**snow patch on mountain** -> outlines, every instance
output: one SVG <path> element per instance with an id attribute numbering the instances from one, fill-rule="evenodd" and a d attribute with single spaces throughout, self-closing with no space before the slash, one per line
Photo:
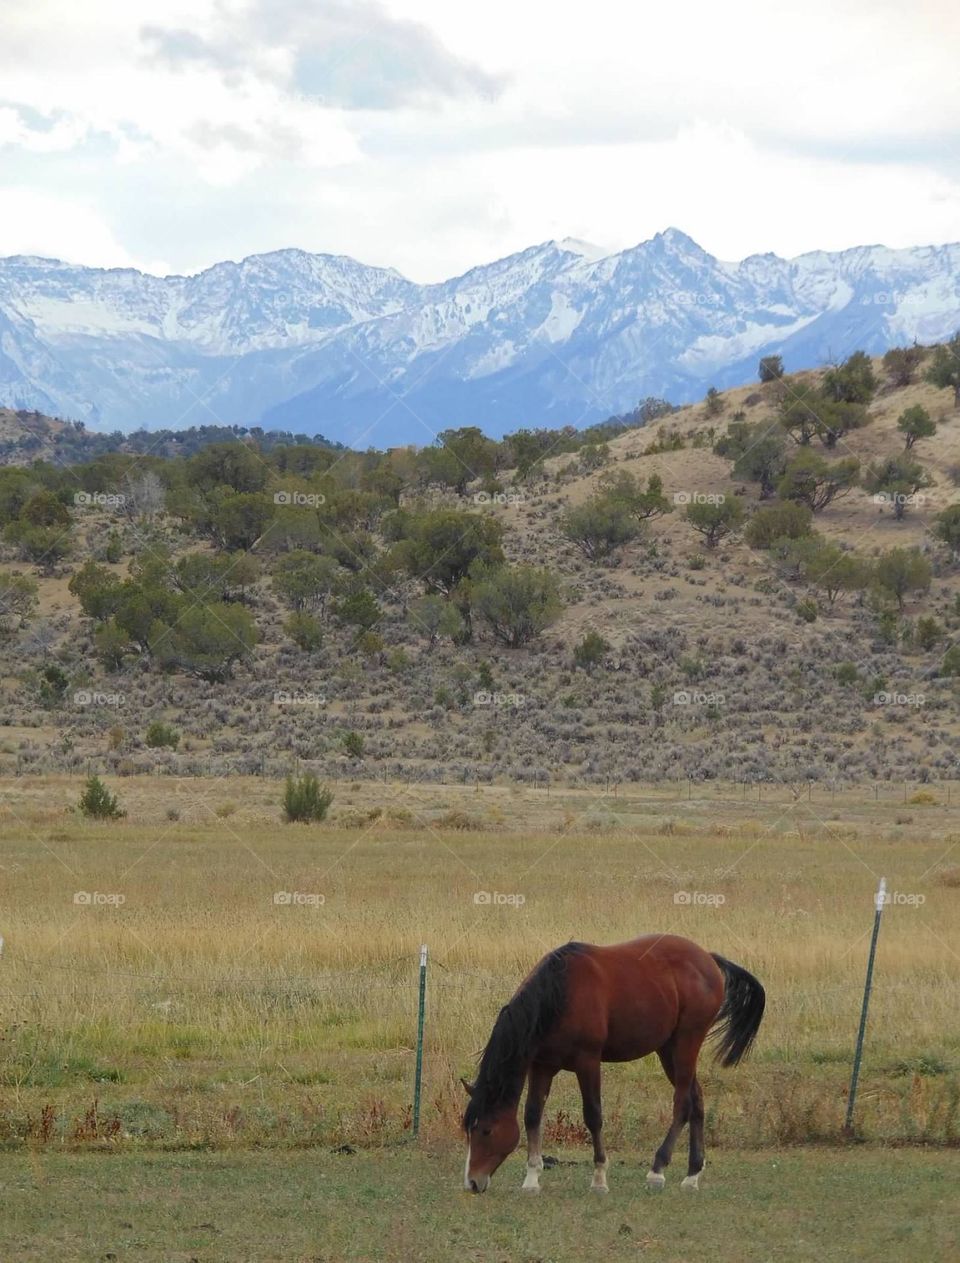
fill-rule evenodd
<path id="1" fill-rule="evenodd" d="M 960 245 L 893 250 L 876 244 L 833 253 L 814 251 L 789 261 L 769 253 L 721 262 L 673 227 L 636 246 L 614 253 L 573 238 L 544 242 L 441 283 L 418 286 L 390 268 L 369 267 L 347 257 L 288 249 L 220 263 L 193 276 L 152 277 L 130 269 L 93 269 L 26 255 L 0 260 L 0 403 L 84 419 L 93 426 L 123 429 L 204 423 L 274 424 L 376 445 L 428 441 L 431 432 L 456 424 L 478 424 L 494 435 L 524 425 L 584 424 L 629 409 L 648 393 L 683 402 L 750 376 L 760 355 L 782 353 L 789 369 L 810 367 L 860 348 L 876 354 L 898 343 L 939 341 L 960 327 Z"/>

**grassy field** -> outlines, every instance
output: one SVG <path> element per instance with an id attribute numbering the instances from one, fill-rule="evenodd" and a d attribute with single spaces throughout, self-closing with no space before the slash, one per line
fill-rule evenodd
<path id="1" fill-rule="evenodd" d="M 652 930 L 683 933 L 749 967 L 766 983 L 770 1003 L 755 1053 L 738 1071 L 705 1070 L 709 1147 L 769 1147 L 837 1139 L 842 1122 L 877 879 L 882 872 L 897 899 L 884 914 L 858 1121 L 868 1140 L 954 1144 L 958 1141 L 960 850 L 953 809 L 923 801 L 907 809 L 851 794 L 831 801 L 742 802 L 736 794 L 671 802 L 663 792 L 625 797 L 371 785 L 338 787 L 337 818 L 323 827 L 283 826 L 277 820 L 278 785 L 260 780 L 180 783 L 149 777 L 117 782 L 130 815 L 116 824 L 87 824 L 70 812 L 80 787 L 74 778 L 8 781 L 0 837 L 3 953 L 0 964 L 0 1143 L 10 1149 L 384 1145 L 408 1138 L 416 1025 L 416 961 L 420 942 L 430 946 L 423 1133 L 429 1144 L 456 1145 L 460 1073 L 470 1073 L 500 1005 L 543 952 L 572 937 L 607 943 Z M 608 1067 L 605 1082 L 608 1146 L 614 1154 L 650 1154 L 665 1128 L 669 1095 L 656 1063 Z M 553 1143 L 580 1144 L 579 1100 L 573 1083 L 561 1082 L 551 1100 L 546 1134 Z"/>
<path id="2" fill-rule="evenodd" d="M 483 1198 L 459 1190 L 460 1162 L 445 1151 L 415 1152 L 170 1154 L 4 1156 L 0 1162 L 0 1189 L 3 1199 L 0 1254 L 26 1263 L 137 1259 L 137 1263 L 339 1263 L 344 1260 L 446 1263 L 579 1263 L 588 1258 L 686 1263 L 700 1258 L 722 1263 L 934 1262 L 960 1254 L 960 1157 L 953 1153 L 860 1150 L 845 1151 L 792 1150 L 783 1155 L 725 1152 L 710 1169 L 699 1194 L 681 1194 L 675 1179 L 661 1195 L 645 1192 L 642 1169 L 631 1163 L 611 1169 L 611 1195 L 600 1200 L 586 1191 L 591 1169 L 584 1159 L 547 1171 L 540 1198 L 519 1194 L 520 1159 L 512 1159 Z"/>

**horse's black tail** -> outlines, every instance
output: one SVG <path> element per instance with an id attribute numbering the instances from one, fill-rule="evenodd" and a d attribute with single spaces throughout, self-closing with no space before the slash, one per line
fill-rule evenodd
<path id="1" fill-rule="evenodd" d="M 761 1023 L 765 1008 L 765 991 L 760 982 L 745 969 L 713 952 L 713 958 L 724 974 L 725 992 L 723 1003 L 718 1013 L 712 1034 L 718 1041 L 715 1058 L 724 1068 L 738 1064 L 750 1049 Z"/>

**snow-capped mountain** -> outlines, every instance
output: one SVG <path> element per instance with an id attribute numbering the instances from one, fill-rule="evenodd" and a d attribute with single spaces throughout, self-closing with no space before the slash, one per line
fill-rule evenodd
<path id="1" fill-rule="evenodd" d="M 430 442 L 435 432 L 450 425 L 477 424 L 495 436 L 522 426 L 587 424 L 632 407 L 647 394 L 680 402 L 699 398 L 711 383 L 722 388 L 751 378 L 761 354 L 781 353 L 791 371 L 860 349 L 877 354 L 893 345 L 940 340 L 960 328 L 960 244 L 893 250 L 877 245 L 784 260 L 770 253 L 731 263 L 719 261 L 678 230 L 670 229 L 631 249 L 612 254 L 577 240 L 547 242 L 439 284 L 417 285 L 393 270 L 369 267 L 344 257 L 285 250 L 216 265 L 194 276 L 160 278 L 128 269 L 91 269 L 34 257 L 0 259 L 0 403 L 82 419 L 95 428 L 175 427 L 212 422 L 297 429 L 364 446 Z"/>

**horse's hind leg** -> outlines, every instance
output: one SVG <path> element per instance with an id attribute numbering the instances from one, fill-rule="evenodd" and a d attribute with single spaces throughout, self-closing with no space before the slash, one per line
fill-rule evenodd
<path id="1" fill-rule="evenodd" d="M 704 1151 L 704 1117 L 703 1094 L 698 1079 L 694 1076 L 690 1093 L 690 1140 L 688 1173 L 680 1185 L 683 1190 L 699 1190 L 699 1178 L 705 1164 Z"/>
<path id="2" fill-rule="evenodd" d="M 591 1134 L 594 1151 L 594 1172 L 590 1191 L 601 1194 L 608 1193 L 606 1173 L 607 1169 L 607 1161 L 603 1144 L 602 1132 L 601 1065 L 598 1057 L 582 1064 L 577 1068 L 576 1073 L 582 1096 L 584 1122 Z"/>
<path id="3" fill-rule="evenodd" d="M 543 1109 L 552 1084 L 553 1072 L 535 1064 L 529 1072 L 528 1087 L 524 1113 L 524 1123 L 527 1136 L 528 1153 L 527 1170 L 522 1189 L 528 1192 L 540 1192 L 539 1175 L 543 1168 L 541 1145 L 541 1130 Z"/>
<path id="4" fill-rule="evenodd" d="M 703 1036 L 699 1034 L 675 1037 L 657 1052 L 664 1070 L 674 1089 L 672 1121 L 665 1137 L 654 1158 L 653 1165 L 647 1176 L 647 1184 L 652 1189 L 661 1190 L 665 1183 L 664 1169 L 670 1163 L 676 1142 L 683 1127 L 691 1118 L 693 1109 L 691 1091 L 695 1076 L 696 1062 Z"/>

